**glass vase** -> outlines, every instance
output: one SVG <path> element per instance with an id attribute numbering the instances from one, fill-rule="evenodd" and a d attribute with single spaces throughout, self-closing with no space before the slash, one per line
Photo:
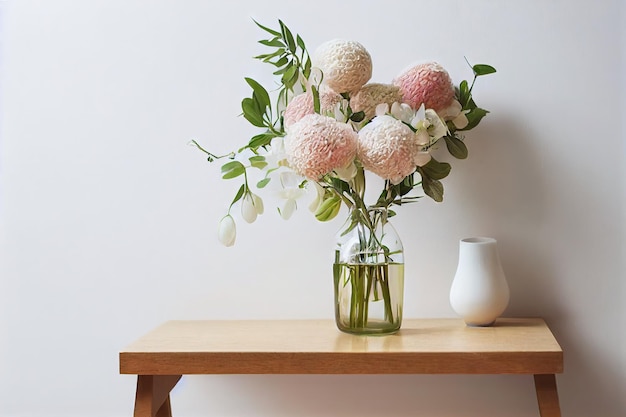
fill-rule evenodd
<path id="1" fill-rule="evenodd" d="M 391 334 L 397 332 L 400 328 L 402 320 L 404 282 L 404 270 L 403 247 L 399 236 L 387 219 L 387 210 L 383 208 L 374 208 L 366 209 L 354 208 L 336 238 L 335 258 L 333 267 L 336 323 L 340 331 L 355 334 Z"/>

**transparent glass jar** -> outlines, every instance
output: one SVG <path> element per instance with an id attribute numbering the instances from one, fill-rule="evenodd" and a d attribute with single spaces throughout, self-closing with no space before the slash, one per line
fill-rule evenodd
<path id="1" fill-rule="evenodd" d="M 336 325 L 342 331 L 354 334 L 389 334 L 397 332 L 400 328 L 402 320 L 404 281 L 404 267 L 403 246 L 397 233 L 387 219 L 387 210 L 383 208 L 374 208 L 364 209 L 354 208 L 336 238 L 335 258 L 333 267 Z"/>

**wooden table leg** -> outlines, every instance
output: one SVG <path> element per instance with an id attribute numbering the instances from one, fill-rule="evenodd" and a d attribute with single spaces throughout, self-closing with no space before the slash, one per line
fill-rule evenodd
<path id="1" fill-rule="evenodd" d="M 169 393 L 180 379 L 182 375 L 138 375 L 134 414 L 134 417 L 172 417 Z"/>
<path id="2" fill-rule="evenodd" d="M 558 395 L 556 383 L 556 379 L 554 374 L 535 374 L 534 379 L 535 387 L 539 409 L 541 417 L 561 417 Z"/>

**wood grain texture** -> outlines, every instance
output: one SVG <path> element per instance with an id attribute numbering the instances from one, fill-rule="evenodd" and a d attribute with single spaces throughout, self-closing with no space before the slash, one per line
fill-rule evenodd
<path id="1" fill-rule="evenodd" d="M 534 375 L 534 380 L 538 404 L 541 417 L 561 417 L 557 388 L 556 383 L 556 379 L 554 374 Z"/>
<path id="2" fill-rule="evenodd" d="M 181 375 L 160 375 L 156 376 L 150 375 L 138 375 L 134 413 L 134 417 L 171 417 L 171 410 L 169 394 L 172 389 L 177 383 L 181 379 Z"/>
<path id="3" fill-rule="evenodd" d="M 170 321 L 150 332 L 120 352 L 120 373 L 143 375 L 222 374 L 486 374 L 552 374 L 563 372 L 563 352 L 544 321 L 538 318 L 526 319 L 499 319 L 493 327 L 468 327 L 459 319 L 421 319 L 405 320 L 399 333 L 387 336 L 354 336 L 339 332 L 332 320 L 236 321 Z"/>

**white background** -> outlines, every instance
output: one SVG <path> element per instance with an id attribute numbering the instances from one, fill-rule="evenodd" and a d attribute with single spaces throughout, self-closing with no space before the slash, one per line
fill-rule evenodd
<path id="1" fill-rule="evenodd" d="M 220 180 L 219 165 L 209 165 L 201 153 L 186 144 L 192 137 L 216 153 L 228 152 L 257 132 L 239 117 L 241 99 L 250 92 L 242 77 L 250 76 L 270 86 L 270 68 L 250 58 L 265 51 L 256 41 L 264 36 L 250 18 L 276 28 L 278 17 L 304 38 L 311 51 L 324 40 L 339 37 L 361 41 L 374 57 L 374 81 L 386 82 L 414 61 L 437 60 L 447 68 L 456 82 L 471 76 L 463 57 L 497 67 L 498 73 L 478 81 L 475 100 L 492 113 L 466 138 L 471 157 L 454 163 L 442 205 L 425 200 L 403 209 L 394 222 L 406 246 L 405 317 L 454 317 L 447 298 L 455 270 L 460 237 L 485 235 L 497 238 L 512 296 L 507 316 L 544 316 L 565 350 L 565 373 L 557 378 L 564 416 L 626 416 L 625 202 L 625 55 L 624 4 L 618 1 L 433 1 L 345 2 L 222 1 L 38 1 L 2 1 L 2 126 L 0 172 L 0 416 L 127 416 L 132 414 L 135 378 L 118 375 L 118 351 L 141 334 L 168 319 L 332 318 L 331 258 L 333 235 L 342 223 L 318 224 L 303 204 L 289 223 L 278 218 L 274 205 L 252 226 L 239 221 L 236 247 L 224 249 L 216 240 L 216 223 L 225 212 L 239 183 Z M 537 416 L 531 376 L 198 376 L 184 378 L 172 394 L 174 412 L 178 417 L 207 415 L 228 416 Z"/>

